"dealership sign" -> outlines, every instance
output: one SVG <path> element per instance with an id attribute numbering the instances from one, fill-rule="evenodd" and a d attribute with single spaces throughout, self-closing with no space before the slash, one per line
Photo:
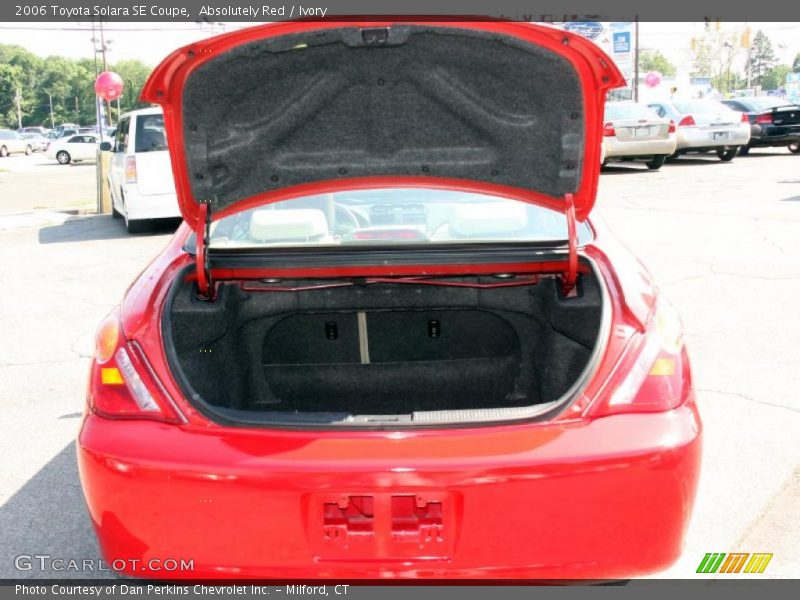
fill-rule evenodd
<path id="1" fill-rule="evenodd" d="M 563 27 L 566 31 L 577 34 L 589 39 L 596 39 L 603 31 L 603 26 L 601 23 L 593 21 L 574 21 L 565 23 Z"/>
<path id="2" fill-rule="evenodd" d="M 630 41 L 631 39 L 630 31 L 614 32 L 613 35 L 613 51 L 615 54 L 620 53 L 630 53 L 631 49 Z"/>

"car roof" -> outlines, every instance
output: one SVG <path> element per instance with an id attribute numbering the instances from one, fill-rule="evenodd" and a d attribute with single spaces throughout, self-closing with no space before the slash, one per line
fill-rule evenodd
<path id="1" fill-rule="evenodd" d="M 142 115 L 159 114 L 163 114 L 163 109 L 159 106 L 155 107 L 150 107 L 142 109 L 133 110 L 123 114 L 120 119 L 127 117 Z"/>

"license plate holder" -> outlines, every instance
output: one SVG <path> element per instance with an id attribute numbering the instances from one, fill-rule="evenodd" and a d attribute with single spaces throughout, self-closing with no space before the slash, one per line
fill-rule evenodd
<path id="1" fill-rule="evenodd" d="M 721 140 L 725 140 L 729 139 L 729 132 L 723 131 L 719 131 L 717 132 L 713 132 L 713 136 L 712 139 L 716 141 Z"/>
<path id="2" fill-rule="evenodd" d="M 416 561 L 447 560 L 452 557 L 457 529 L 454 495 L 448 492 L 384 492 L 323 493 L 311 494 L 304 500 L 306 526 L 310 548 L 317 561 L 376 560 L 409 560 Z"/>

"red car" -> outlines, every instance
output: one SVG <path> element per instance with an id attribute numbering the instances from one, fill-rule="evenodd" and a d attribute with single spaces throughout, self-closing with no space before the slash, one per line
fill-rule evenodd
<path id="1" fill-rule="evenodd" d="M 626 578 L 663 569 L 678 558 L 694 500 L 701 454 L 701 429 L 679 319 L 636 258 L 589 218 L 597 190 L 605 93 L 624 82 L 613 62 L 588 40 L 551 28 L 508 22 L 392 22 L 292 22 L 260 26 L 199 42 L 174 52 L 152 73 L 141 98 L 162 106 L 184 224 L 99 328 L 78 448 L 81 481 L 105 561 L 125 575 L 162 578 Z"/>

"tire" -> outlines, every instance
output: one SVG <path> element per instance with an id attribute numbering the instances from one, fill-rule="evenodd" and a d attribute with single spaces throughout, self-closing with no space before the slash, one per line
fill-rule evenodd
<path id="1" fill-rule="evenodd" d="M 795 144 L 790 144 L 788 147 L 789 151 L 794 154 L 800 154 L 800 143 L 793 143 Z"/>
<path id="2" fill-rule="evenodd" d="M 649 170 L 657 171 L 661 168 L 667 159 L 667 155 L 656 155 L 650 160 L 646 161 L 646 165 Z"/>
<path id="3" fill-rule="evenodd" d="M 748 155 L 751 149 L 751 146 L 748 145 L 740 147 L 739 151 L 739 155 L 742 156 Z"/>
<path id="4" fill-rule="evenodd" d="M 32 154 L 33 150 L 31 146 L 26 146 L 25 153 L 26 156 L 28 156 Z"/>
<path id="5" fill-rule="evenodd" d="M 5 146 L 1 146 L 3 147 L 0 147 L 0 157 L 4 157 L 2 158 L 8 157 L 9 153 L 6 147 Z"/>
<path id="6" fill-rule="evenodd" d="M 56 153 L 55 157 L 57 162 L 62 165 L 68 165 L 71 161 L 71 157 L 67 151 L 61 150 Z"/>
<path id="7" fill-rule="evenodd" d="M 721 149 L 717 150 L 717 155 L 722 162 L 730 162 L 736 155 L 739 150 L 738 146 L 730 149 L 726 150 Z"/>

